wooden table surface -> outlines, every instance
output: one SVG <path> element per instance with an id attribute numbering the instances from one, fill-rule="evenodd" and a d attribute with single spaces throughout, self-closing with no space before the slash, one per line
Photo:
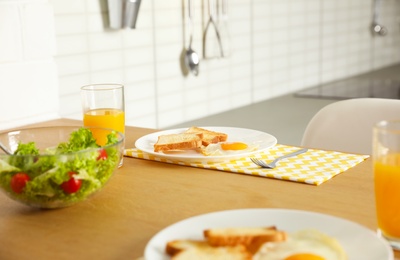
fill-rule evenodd
<path id="1" fill-rule="evenodd" d="M 13 201 L 1 193 L 0 198 L 0 260 L 33 259 L 135 259 L 142 256 L 147 242 L 160 230 L 176 222 L 195 215 L 216 211 L 245 208 L 280 208 L 297 209 L 324 213 L 354 221 L 372 230 L 376 230 L 376 223 L 371 162 L 369 159 L 353 168 L 318 186 L 252 176 L 175 165 L 125 157 L 123 166 L 116 173 L 103 190 L 86 201 L 68 208 L 49 210 L 33 209 Z M 126 127 L 126 147 L 133 147 L 136 139 L 155 130 L 135 127 Z M 80 121 L 61 119 L 38 124 L 39 125 L 81 125 Z M 400 253 L 395 251 L 396 259 L 400 259 Z"/>

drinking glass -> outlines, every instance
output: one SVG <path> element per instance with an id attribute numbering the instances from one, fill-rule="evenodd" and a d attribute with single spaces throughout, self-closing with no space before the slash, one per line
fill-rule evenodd
<path id="1" fill-rule="evenodd" d="M 378 222 L 378 233 L 388 241 L 394 249 L 400 249 L 400 120 L 396 121 L 382 121 L 377 123 L 373 129 L 373 156 L 374 178 L 377 220 Z"/>
<path id="2" fill-rule="evenodd" d="M 124 89 L 123 85 L 117 84 L 94 84 L 81 87 L 83 114 L 83 124 L 87 127 L 101 127 L 115 130 L 125 134 L 125 121 L 124 98 Z M 103 146 L 106 144 L 109 131 L 101 130 L 93 131 L 93 137 L 97 140 L 97 144 Z M 120 166 L 122 166 L 122 160 L 121 158 Z"/>

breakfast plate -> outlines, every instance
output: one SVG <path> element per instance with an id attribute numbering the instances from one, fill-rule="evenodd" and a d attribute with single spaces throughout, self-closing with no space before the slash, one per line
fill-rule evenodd
<path id="1" fill-rule="evenodd" d="M 210 213 L 192 217 L 178 222 L 167 227 L 159 232 L 150 240 L 146 246 L 144 254 L 146 259 L 159 260 L 167 260 L 171 258 L 165 253 L 165 247 L 168 241 L 179 239 L 192 239 L 203 240 L 203 230 L 208 228 L 223 227 L 259 227 L 275 225 L 279 229 L 290 233 L 304 229 L 316 229 L 323 233 L 336 239 L 340 244 L 347 255 L 349 260 L 394 260 L 393 252 L 388 243 L 374 232 L 354 222 L 344 219 L 329 215 L 307 211 L 284 209 L 237 209 Z"/>
<path id="2" fill-rule="evenodd" d="M 267 133 L 250 129 L 230 127 L 200 127 L 208 130 L 225 133 L 228 135 L 227 142 L 242 142 L 248 144 L 250 148 L 254 146 L 254 150 L 246 150 L 238 151 L 234 153 L 210 156 L 206 156 L 194 150 L 188 150 L 171 153 L 166 153 L 154 152 L 154 145 L 157 141 L 159 135 L 176 134 L 181 133 L 187 130 L 189 128 L 183 128 L 160 131 L 146 135 L 138 139 L 135 143 L 136 148 L 144 152 L 161 158 L 178 161 L 191 162 L 212 162 L 232 160 L 249 156 L 255 153 L 267 150 L 272 147 L 277 143 L 277 139 L 273 136 Z"/>

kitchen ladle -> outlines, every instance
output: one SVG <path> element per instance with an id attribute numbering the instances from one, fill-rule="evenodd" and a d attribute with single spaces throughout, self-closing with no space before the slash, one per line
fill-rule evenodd
<path id="1" fill-rule="evenodd" d="M 196 77 L 199 73 L 199 63 L 200 63 L 198 54 L 192 49 L 193 33 L 193 26 L 194 28 L 193 19 L 194 17 L 192 4 L 191 1 L 193 0 L 188 0 L 188 18 L 189 24 L 190 36 L 188 48 L 186 51 L 185 58 L 185 63 L 191 73 L 192 72 Z"/>

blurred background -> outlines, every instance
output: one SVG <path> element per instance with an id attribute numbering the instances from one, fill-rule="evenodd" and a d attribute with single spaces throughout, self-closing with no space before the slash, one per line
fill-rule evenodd
<path id="1" fill-rule="evenodd" d="M 57 117 L 82 119 L 80 86 L 93 83 L 120 83 L 125 85 L 126 125 L 155 128 L 165 128 L 247 106 L 275 98 L 387 68 L 392 68 L 400 63 L 400 0 L 383 0 L 378 4 L 372 0 L 337 0 L 333 1 L 313 0 L 225 0 L 211 1 L 220 33 L 224 54 L 222 58 L 215 32 L 209 30 L 205 41 L 204 36 L 209 17 L 209 0 L 193 0 L 193 40 L 192 47 L 200 57 L 199 74 L 196 76 L 182 69 L 182 54 L 189 44 L 188 0 L 141 0 L 135 28 L 110 28 L 109 2 L 105 0 L 0 0 L 0 112 L 0 129 L 8 128 Z M 388 30 L 385 35 L 374 32 L 371 26 L 377 9 L 379 15 L 374 18 Z M 203 57 L 205 45 L 211 56 Z"/>

